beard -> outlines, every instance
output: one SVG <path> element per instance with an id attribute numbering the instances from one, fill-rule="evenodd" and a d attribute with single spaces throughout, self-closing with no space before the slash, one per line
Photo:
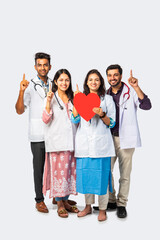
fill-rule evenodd
<path id="1" fill-rule="evenodd" d="M 113 84 L 109 82 L 110 86 L 116 87 L 117 86 L 121 83 L 121 80 L 120 79 L 117 81 L 114 79 L 116 82 Z"/>

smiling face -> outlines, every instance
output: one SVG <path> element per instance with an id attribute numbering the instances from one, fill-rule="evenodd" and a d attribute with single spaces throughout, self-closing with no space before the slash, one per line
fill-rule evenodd
<path id="1" fill-rule="evenodd" d="M 101 84 L 101 82 L 99 77 L 96 73 L 92 73 L 94 74 L 91 74 L 88 76 L 87 85 L 89 88 L 90 92 L 97 93 L 99 88 Z"/>
<path id="2" fill-rule="evenodd" d="M 51 68 L 51 64 L 50 66 L 48 59 L 37 59 L 36 62 L 35 66 L 35 70 L 37 71 L 39 77 L 42 78 L 46 78 L 48 73 Z"/>
<path id="3" fill-rule="evenodd" d="M 59 91 L 60 90 L 64 92 L 69 88 L 70 84 L 70 79 L 67 74 L 63 73 L 62 73 L 57 80 L 54 80 L 56 85 L 57 85 Z"/>
<path id="4" fill-rule="evenodd" d="M 110 69 L 112 70 L 108 70 L 107 74 L 108 82 L 111 86 L 112 87 L 116 87 L 121 84 L 122 75 L 120 74 L 118 69 Z"/>

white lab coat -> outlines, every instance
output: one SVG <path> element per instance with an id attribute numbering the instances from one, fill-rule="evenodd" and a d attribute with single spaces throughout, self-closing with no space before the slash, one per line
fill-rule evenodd
<path id="1" fill-rule="evenodd" d="M 126 100 L 128 96 L 127 93 L 124 97 L 124 93 L 128 92 L 128 90 L 127 86 L 124 85 L 120 98 L 119 105 L 120 105 L 119 110 L 120 111 L 119 118 L 119 131 L 120 145 L 121 149 L 135 148 L 141 146 L 141 140 L 140 135 L 137 118 L 137 107 L 138 107 L 140 103 L 138 99 L 138 97 L 135 91 L 131 86 L 130 89 L 130 98 L 127 100 Z"/>
<path id="2" fill-rule="evenodd" d="M 38 93 L 34 88 L 34 83 L 31 81 L 29 84 L 29 85 L 25 91 L 24 96 L 24 102 L 25 108 L 29 107 L 29 126 L 28 131 L 29 141 L 34 142 L 40 142 L 44 141 L 44 124 L 42 120 L 42 115 L 44 104 L 44 100 Z M 37 83 L 40 84 L 42 87 L 41 81 L 37 76 L 32 80 L 37 84 Z M 51 79 L 48 78 L 49 83 L 51 83 Z"/>
<path id="3" fill-rule="evenodd" d="M 110 130 L 103 122 L 102 119 L 100 119 L 98 115 L 96 115 L 91 119 L 91 123 L 86 121 L 85 121 L 82 117 L 76 133 L 75 144 L 75 157 L 86 157 L 95 158 L 108 157 L 115 156 L 115 153 L 113 141 Z M 100 105 L 104 113 L 105 111 L 107 115 L 107 116 L 111 118 L 115 121 L 115 105 L 112 97 L 108 95 L 105 95 L 104 99 L 101 99 L 101 103 Z"/>
<path id="4" fill-rule="evenodd" d="M 73 108 L 71 101 L 70 100 L 68 104 L 69 114 L 69 118 L 68 115 L 67 110 L 65 105 L 61 99 L 58 94 L 58 92 L 55 93 L 61 106 L 63 106 L 63 110 L 61 110 L 59 105 L 54 95 L 51 103 L 51 107 L 53 114 L 53 119 L 47 124 L 44 123 L 45 127 L 44 135 L 45 137 L 45 144 L 46 152 L 50 152 L 69 151 L 74 151 L 75 145 L 75 143 L 76 125 L 72 123 L 70 119 Z M 44 104 L 45 106 L 46 104 L 46 99 Z"/>

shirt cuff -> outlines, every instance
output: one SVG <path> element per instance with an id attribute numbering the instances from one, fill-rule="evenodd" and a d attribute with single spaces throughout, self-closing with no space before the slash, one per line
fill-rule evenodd
<path id="1" fill-rule="evenodd" d="M 147 99 L 148 99 L 148 96 L 144 94 L 144 98 L 142 99 L 138 98 L 139 102 L 141 103 Z"/>
<path id="2" fill-rule="evenodd" d="M 53 113 L 52 108 L 49 113 L 48 113 L 46 109 L 44 109 L 44 112 L 49 116 L 51 116 Z"/>
<path id="3" fill-rule="evenodd" d="M 110 119 L 110 123 L 108 127 L 107 125 L 108 128 L 113 128 L 115 126 L 116 122 L 111 118 L 108 119 Z"/>
<path id="4" fill-rule="evenodd" d="M 71 122 L 76 124 L 80 122 L 80 115 L 78 114 L 75 118 L 72 112 L 71 117 Z"/>

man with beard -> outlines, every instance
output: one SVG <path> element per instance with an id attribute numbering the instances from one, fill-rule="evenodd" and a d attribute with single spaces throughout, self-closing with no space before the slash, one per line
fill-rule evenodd
<path id="1" fill-rule="evenodd" d="M 50 55 L 40 52 L 35 54 L 35 69 L 37 72 L 37 76 L 33 79 L 32 79 L 30 83 L 25 79 L 25 74 L 23 75 L 23 79 L 20 84 L 20 89 L 18 99 L 15 107 L 18 114 L 23 114 L 26 108 L 29 107 L 29 140 L 31 144 L 31 149 L 33 156 L 34 183 L 36 196 L 35 199 L 36 203 L 36 207 L 39 212 L 48 213 L 48 209 L 44 202 L 44 197 L 42 191 L 42 186 L 45 156 L 44 130 L 42 118 L 42 114 L 44 106 L 44 100 L 49 90 L 49 84 L 51 83 L 51 79 L 48 78 L 48 73 L 51 68 L 50 59 Z M 68 200 L 71 205 L 77 203 L 71 200 Z M 54 198 L 52 203 L 56 203 Z"/>
<path id="2" fill-rule="evenodd" d="M 137 118 L 137 108 L 139 107 L 140 109 L 147 110 L 151 109 L 151 103 L 149 99 L 143 92 L 140 88 L 138 84 L 138 79 L 134 78 L 131 69 L 130 76 L 128 80 L 131 87 L 121 81 L 122 77 L 122 69 L 119 65 L 115 64 L 108 67 L 106 71 L 108 82 L 111 86 L 108 90 L 107 93 L 112 96 L 115 103 L 116 109 L 116 123 L 115 127 L 111 129 L 115 147 L 116 157 L 112 157 L 111 160 L 112 182 L 113 192 L 109 194 L 109 202 L 107 208 L 108 210 L 112 210 L 117 208 L 117 216 L 120 218 L 125 218 L 127 215 L 126 207 L 128 199 L 129 190 L 130 182 L 130 176 L 132 165 L 132 157 L 136 147 L 141 147 L 141 142 Z M 113 169 L 117 158 L 118 158 L 119 162 L 120 175 L 119 184 L 119 191 L 116 199 L 115 191 L 114 186 Z M 97 209 L 97 207 L 94 208 Z"/>

